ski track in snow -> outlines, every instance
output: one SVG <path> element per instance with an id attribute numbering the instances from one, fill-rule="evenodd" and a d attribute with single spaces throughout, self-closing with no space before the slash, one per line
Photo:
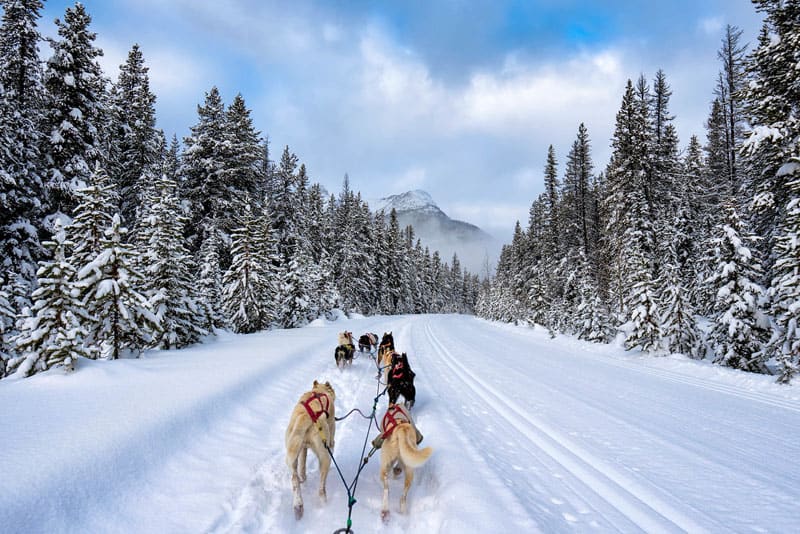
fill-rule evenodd
<path id="1" fill-rule="evenodd" d="M 128 362 L 92 362 L 68 379 L 52 372 L 0 386 L 0 401 L 16 408 L 0 414 L 0 429 L 23 425 L 20 421 L 55 412 L 43 424 L 0 436 L 0 465 L 28 449 L 42 461 L 5 463 L 11 477 L 0 481 L 0 505 L 0 530 L 23 532 L 207 532 L 212 533 L 331 532 L 346 525 L 348 494 L 333 464 L 327 480 L 327 503 L 318 499 L 318 463 L 309 453 L 307 481 L 301 485 L 306 515 L 294 520 L 289 470 L 285 463 L 284 434 L 293 405 L 314 380 L 330 381 L 336 392 L 336 415 L 340 417 L 355 407 L 369 414 L 379 390 L 374 360 L 359 352 L 353 366 L 339 371 L 332 360 L 338 331 L 393 333 L 398 351 L 407 353 L 416 375 L 417 398 L 412 413 L 434 455 L 415 474 L 406 515 L 398 513 L 402 476 L 390 482 L 390 520 L 381 522 L 380 450 L 369 461 L 358 479 L 352 516 L 354 532 L 644 532 L 793 531 L 800 525 L 795 509 L 800 493 L 799 439 L 800 401 L 791 388 L 772 387 L 763 376 L 742 388 L 742 376 L 699 364 L 631 355 L 613 347 L 593 345 L 562 337 L 551 339 L 540 331 L 495 324 L 465 316 L 396 316 L 366 318 L 247 336 L 225 335 L 205 345 Z M 337 423 L 335 457 L 348 485 L 359 468 L 365 442 L 378 434 L 372 422 L 355 413 Z M 81 423 L 65 418 L 77 406 L 82 410 L 94 402 L 97 394 L 97 412 L 83 437 Z M 88 383 L 85 399 L 71 390 L 73 405 L 56 395 L 82 379 Z M 229 360 L 242 368 L 216 374 L 213 368 Z M 388 403 L 385 395 L 378 398 L 376 416 L 380 419 Z M 152 399 L 138 389 L 153 381 Z M 51 452 L 48 434 L 63 446 Z M 103 410 L 103 397 L 112 408 Z"/>
<path id="2" fill-rule="evenodd" d="M 449 364 L 450 368 L 470 391 L 483 399 L 507 425 L 514 427 L 530 441 L 530 448 L 537 448 L 545 453 L 636 525 L 648 532 L 659 532 L 677 529 L 692 532 L 703 532 L 701 527 L 642 486 L 580 448 L 554 429 L 535 420 L 524 409 L 461 365 L 435 336 L 430 328 L 426 328 L 429 340 L 439 356 Z M 564 518 L 570 522 L 577 522 L 575 516 L 565 513 Z"/>

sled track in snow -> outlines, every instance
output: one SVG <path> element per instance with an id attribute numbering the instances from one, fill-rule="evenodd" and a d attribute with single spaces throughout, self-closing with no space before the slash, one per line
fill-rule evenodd
<path id="1" fill-rule="evenodd" d="M 430 327 L 426 324 L 425 331 L 431 345 L 442 359 L 447 362 L 454 374 L 477 396 L 481 398 L 490 406 L 500 407 L 496 411 L 509 425 L 517 430 L 535 446 L 555 461 L 633 523 L 648 532 L 668 532 L 681 530 L 689 532 L 706 532 L 705 528 L 675 508 L 647 487 L 625 475 L 576 445 L 555 430 L 531 417 L 506 396 L 476 376 L 462 365 L 437 338 Z"/>

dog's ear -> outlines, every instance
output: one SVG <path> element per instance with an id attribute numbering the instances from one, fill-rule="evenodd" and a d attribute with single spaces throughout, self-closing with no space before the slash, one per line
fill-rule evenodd
<path id="1" fill-rule="evenodd" d="M 330 381 L 326 381 L 325 384 L 328 388 L 331 388 L 332 387 L 330 383 L 328 382 Z"/>
<path id="2" fill-rule="evenodd" d="M 313 383 L 313 387 L 314 387 L 318 386 L 318 381 L 316 380 L 315 379 Z"/>

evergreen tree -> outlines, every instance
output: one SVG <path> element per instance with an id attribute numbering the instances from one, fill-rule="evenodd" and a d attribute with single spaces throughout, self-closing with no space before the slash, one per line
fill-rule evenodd
<path id="1" fill-rule="evenodd" d="M 218 234 L 214 232 L 204 241 L 198 253 L 198 263 L 197 284 L 201 318 L 201 327 L 205 330 L 211 332 L 226 325 L 225 319 L 222 313 L 221 297 L 222 291 L 222 276 L 219 257 L 220 242 Z"/>
<path id="2" fill-rule="evenodd" d="M 10 296 L 7 292 L 0 288 L 0 378 L 4 377 L 6 372 L 7 361 L 12 358 L 13 353 L 11 349 L 11 336 L 15 319 L 15 313 L 10 301 Z"/>
<path id="3" fill-rule="evenodd" d="M 180 212 L 177 194 L 177 185 L 171 177 L 163 175 L 158 179 L 153 179 L 144 194 L 145 206 L 140 223 L 141 270 L 145 277 L 142 290 L 161 326 L 154 343 L 156 347 L 164 349 L 179 348 L 195 343 L 208 332 L 201 326 L 202 319 L 192 276 L 194 269 L 192 258 L 183 244 L 183 228 L 187 220 Z"/>
<path id="4" fill-rule="evenodd" d="M 24 321 L 16 343 L 19 351 L 25 358 L 12 363 L 11 368 L 18 366 L 17 373 L 26 376 L 58 366 L 63 366 L 69 371 L 73 370 L 75 362 L 79 356 L 90 356 L 84 347 L 85 329 L 82 325 L 88 322 L 86 313 L 75 297 L 75 268 L 67 259 L 67 249 L 72 246 L 58 220 L 54 229 L 53 240 L 44 244 L 52 254 L 52 260 L 41 262 L 38 272 L 38 288 L 32 295 L 33 303 L 32 316 Z"/>
<path id="5" fill-rule="evenodd" d="M 105 232 L 111 224 L 113 215 L 116 211 L 117 197 L 115 188 L 110 184 L 110 180 L 104 168 L 98 163 L 90 177 L 86 186 L 76 191 L 76 197 L 79 202 L 73 215 L 73 223 L 67 228 L 71 241 L 76 243 L 70 259 L 78 270 L 94 260 L 103 248 L 105 240 Z"/>
<path id="6" fill-rule="evenodd" d="M 40 147 L 42 143 L 41 133 L 44 109 L 42 99 L 44 92 L 39 56 L 40 35 L 36 24 L 43 6 L 39 0 L 3 0 L 2 26 L 0 26 L 0 147 L 0 205 L 0 273 L 0 289 L 9 295 L 9 304 L 15 315 L 30 305 L 30 294 L 36 283 L 37 261 L 44 257 L 39 235 L 43 193 L 42 166 Z M 9 324 L 5 335 L 12 336 L 15 330 Z M 11 298 L 12 293 L 19 293 L 20 299 Z M 10 352 L 10 345 L 0 350 Z"/>
<path id="7" fill-rule="evenodd" d="M 771 282 L 770 292 L 772 311 L 777 327 L 770 344 L 778 360 L 780 373 L 779 382 L 788 383 L 800 370 L 800 277 L 800 180 L 796 179 L 787 184 L 792 196 L 776 238 L 775 253 L 777 260 L 775 264 L 775 277 Z M 800 166 L 800 160 L 796 163 Z"/>
<path id="8" fill-rule="evenodd" d="M 737 154 L 741 146 L 743 134 L 743 109 L 742 94 L 745 84 L 745 58 L 746 46 L 741 44 L 742 30 L 735 26 L 727 25 L 718 56 L 722 64 L 722 69 L 720 73 L 715 93 L 720 103 L 721 114 L 724 119 L 725 175 L 731 191 L 735 193 L 739 191 L 740 181 Z"/>
<path id="9" fill-rule="evenodd" d="M 726 221 L 720 227 L 713 243 L 716 268 L 708 281 L 716 291 L 712 331 L 709 339 L 716 355 L 714 361 L 730 367 L 753 372 L 767 372 L 764 362 L 763 346 L 765 341 L 767 320 L 759 306 L 765 290 L 757 282 L 761 269 L 749 245 L 756 239 L 748 234 L 734 207 L 730 204 L 726 211 Z"/>
<path id="10" fill-rule="evenodd" d="M 223 287 L 221 305 L 233 330 L 238 333 L 252 333 L 258 331 L 264 323 L 264 303 L 265 287 L 268 282 L 264 267 L 264 258 L 259 255 L 265 249 L 262 241 L 265 237 L 260 235 L 258 221 L 247 204 L 243 215 L 239 219 L 239 226 L 233 231 L 231 251 L 232 257 L 231 267 L 223 274 Z"/>
<path id="11" fill-rule="evenodd" d="M 156 129 L 155 104 L 156 97 L 150 90 L 148 71 L 139 45 L 135 44 L 129 52 L 126 62 L 120 66 L 118 81 L 114 87 L 111 106 L 114 111 L 113 124 L 114 130 L 112 143 L 116 146 L 113 155 L 109 161 L 109 168 L 115 177 L 120 194 L 120 211 L 123 219 L 132 227 L 137 227 L 137 212 L 140 208 L 144 191 L 147 186 L 143 181 L 146 170 L 156 164 L 159 158 L 159 135 Z"/>
<path id="12" fill-rule="evenodd" d="M 137 355 L 144 349 L 152 345 L 160 330 L 158 319 L 149 308 L 148 300 L 138 291 L 142 284 L 142 275 L 134 268 L 134 250 L 123 241 L 128 229 L 123 228 L 119 214 L 115 214 L 103 238 L 101 251 L 92 262 L 80 269 L 77 274 L 77 284 L 81 291 L 82 304 L 95 321 L 88 328 L 87 343 L 99 345 L 102 356 L 111 359 L 117 359 L 125 355 Z"/>
<path id="13" fill-rule="evenodd" d="M 218 243 L 221 242 L 220 232 L 224 233 L 224 229 L 229 226 L 235 212 L 228 209 L 230 200 L 236 193 L 220 176 L 224 170 L 225 146 L 224 148 L 226 119 L 222 100 L 217 88 L 213 87 L 205 96 L 204 106 L 198 106 L 199 123 L 191 127 L 191 134 L 184 139 L 185 149 L 180 173 L 183 178 L 181 197 L 188 201 L 191 217 L 186 230 L 190 252 L 198 252 L 206 240 L 219 238 Z"/>
<path id="14" fill-rule="evenodd" d="M 797 62 L 800 55 L 800 33 L 797 22 L 800 18 L 800 6 L 795 1 L 755 0 L 756 9 L 766 15 L 757 48 L 753 52 L 746 68 L 750 80 L 744 91 L 746 119 L 753 128 L 744 144 L 747 177 L 745 190 L 753 194 L 751 203 L 753 229 L 762 239 L 759 249 L 765 258 L 765 273 L 768 279 L 773 279 L 772 267 L 777 258 L 772 255 L 775 250 L 775 239 L 794 194 L 788 185 L 798 174 L 794 162 L 800 155 L 797 139 L 800 135 L 800 87 L 797 83 Z"/>
<path id="15" fill-rule="evenodd" d="M 48 141 L 47 164 L 48 172 L 46 185 L 50 202 L 49 213 L 54 214 L 71 214 L 77 204 L 76 190 L 86 185 L 92 170 L 101 158 L 101 135 L 104 116 L 105 82 L 97 59 L 103 52 L 94 46 L 95 34 L 88 29 L 92 19 L 79 2 L 72 8 L 67 8 L 63 20 L 55 20 L 60 39 L 51 42 L 54 53 L 47 63 L 45 74 L 45 84 L 49 98 L 46 126 Z"/>

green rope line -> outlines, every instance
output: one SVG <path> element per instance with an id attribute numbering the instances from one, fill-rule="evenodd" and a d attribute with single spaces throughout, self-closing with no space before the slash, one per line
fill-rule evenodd
<path id="1" fill-rule="evenodd" d="M 368 455 L 365 456 L 366 448 L 371 428 L 371 423 L 367 428 L 361 453 L 362 461 L 352 483 L 348 485 L 342 472 L 331 450 L 326 441 L 322 441 L 334 465 L 347 492 L 348 500 L 348 515 L 345 529 L 338 529 L 334 533 L 352 534 L 352 510 L 357 501 L 355 495 L 359 477 L 368 462 L 368 460 L 374 453 L 377 449 L 373 446 Z M 387 393 L 388 386 L 374 397 L 371 416 L 368 418 L 375 423 L 376 427 L 380 431 L 375 415 L 380 397 Z M 382 384 L 378 378 L 378 383 L 375 392 L 379 391 Z M 347 415 L 349 415 L 355 410 L 351 410 Z"/>

